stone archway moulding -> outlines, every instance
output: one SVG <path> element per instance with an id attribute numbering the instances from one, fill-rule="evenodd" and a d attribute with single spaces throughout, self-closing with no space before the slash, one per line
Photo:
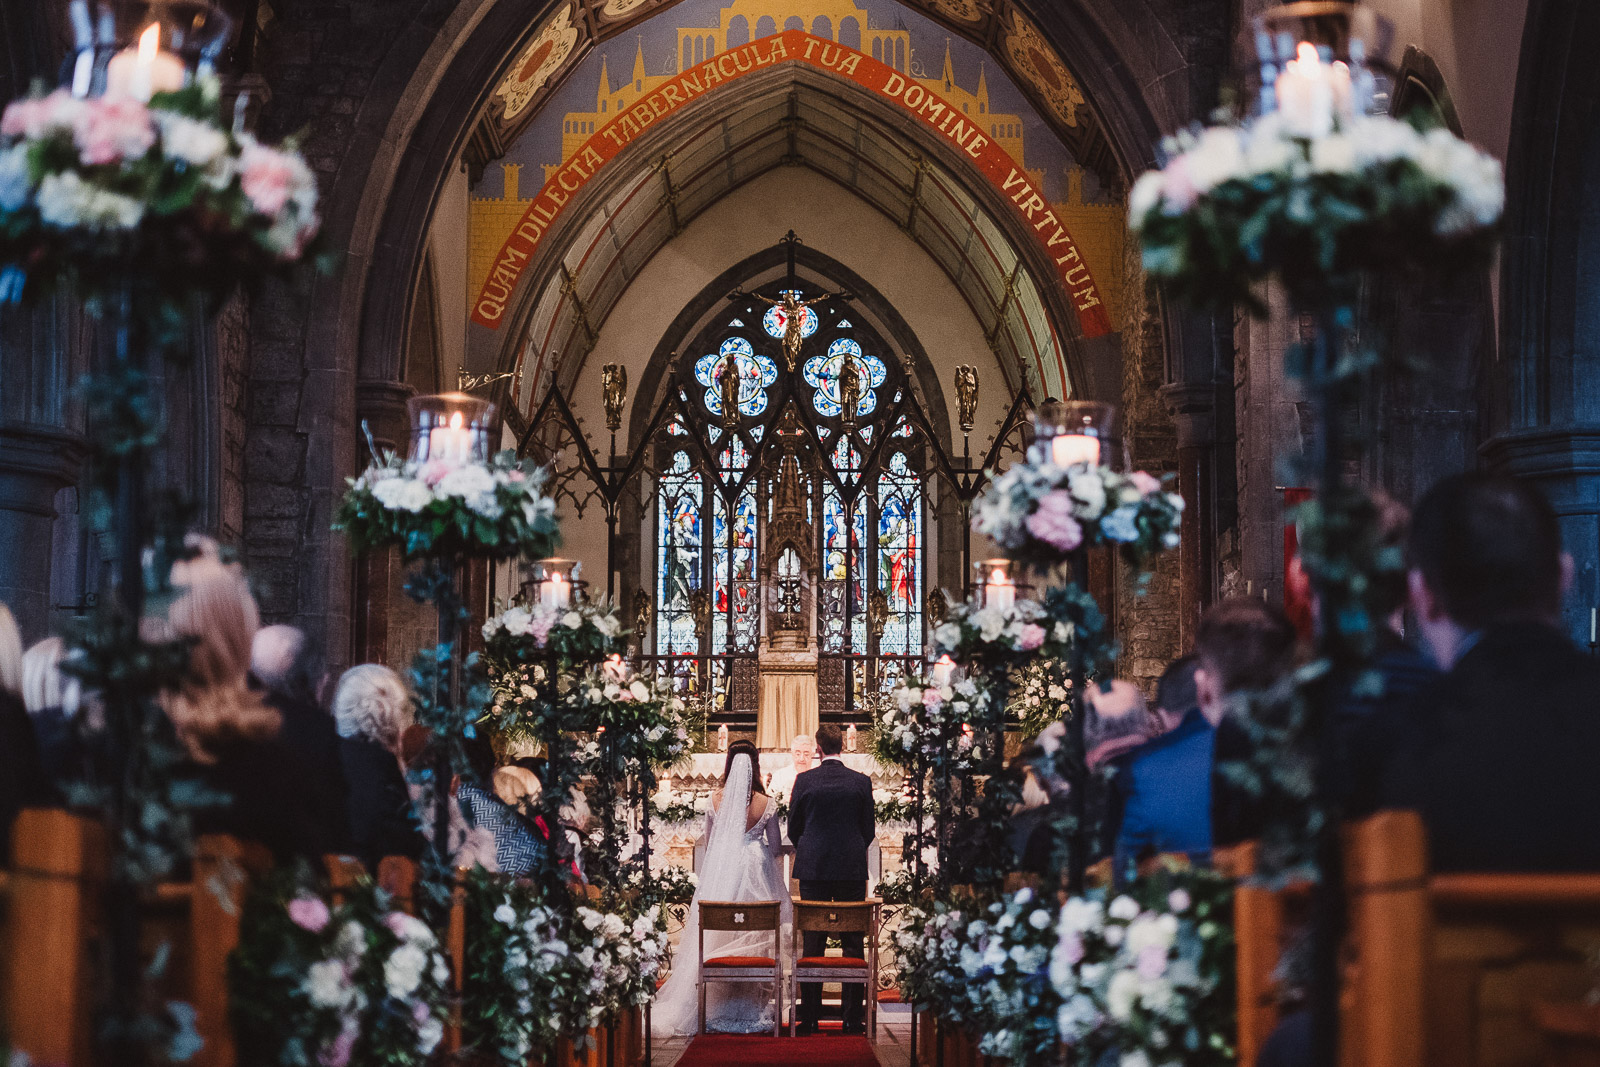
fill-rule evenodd
<path id="1" fill-rule="evenodd" d="M 1085 338 L 1103 337 L 1113 329 L 1098 289 L 1071 236 L 1017 162 L 989 138 L 957 108 L 889 66 L 858 51 L 794 29 L 729 50 L 672 78 L 599 130 L 556 171 L 529 204 L 522 219 L 502 247 L 472 309 L 472 321 L 483 328 L 499 329 L 523 272 L 565 208 L 594 176 L 647 129 L 703 96 L 728 89 L 749 74 L 777 64 L 804 63 L 845 79 L 889 102 L 949 143 L 995 186 L 1041 244 L 1071 302 Z"/>

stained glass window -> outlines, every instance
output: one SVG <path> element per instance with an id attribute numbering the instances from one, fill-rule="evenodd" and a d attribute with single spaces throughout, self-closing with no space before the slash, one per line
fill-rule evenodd
<path id="1" fill-rule="evenodd" d="M 847 604 L 850 618 L 850 651 L 864 654 L 867 650 L 865 610 L 867 527 L 866 501 L 860 498 L 848 504 L 834 487 L 827 485 L 824 490 L 822 530 L 823 560 L 821 590 L 821 614 L 823 621 L 822 647 L 825 652 L 845 651 L 845 619 Z"/>
<path id="2" fill-rule="evenodd" d="M 762 323 L 765 332 L 774 339 L 782 339 L 785 335 L 788 323 L 788 313 L 779 305 L 770 306 L 763 316 Z M 801 313 L 801 332 L 803 338 L 808 338 L 815 334 L 820 325 L 820 320 L 816 312 L 810 307 L 804 307 Z M 785 290 L 780 292 L 780 296 L 793 292 L 797 299 L 802 298 L 802 294 L 798 291 Z"/>
<path id="3" fill-rule="evenodd" d="M 810 358 L 803 367 L 804 380 L 814 389 L 813 404 L 818 414 L 829 418 L 839 416 L 843 409 L 840 395 L 839 376 L 847 357 L 856 363 L 862 381 L 862 392 L 857 405 L 856 417 L 864 417 L 871 414 L 877 407 L 876 389 L 884 384 L 887 377 L 887 369 L 881 358 L 863 353 L 860 345 L 851 338 L 838 338 L 830 345 L 827 354 Z"/>
<path id="4" fill-rule="evenodd" d="M 713 574 L 711 652 L 715 654 L 755 651 L 758 626 L 756 571 L 756 545 L 757 513 L 754 493 L 748 490 L 736 499 L 731 510 L 720 494 L 714 495 L 712 567 Z"/>
<path id="5" fill-rule="evenodd" d="M 702 534 L 701 517 L 703 485 L 701 474 L 694 470 L 688 452 L 678 451 L 669 470 L 660 477 L 658 492 L 658 574 L 656 600 L 658 605 L 656 643 L 657 653 L 664 655 L 697 654 L 698 646 L 690 604 L 690 593 L 701 585 Z"/>
<path id="6" fill-rule="evenodd" d="M 920 477 L 912 470 L 904 452 L 895 452 L 891 458 L 888 470 L 880 476 L 878 485 L 877 586 L 885 593 L 889 611 L 880 644 L 881 654 L 913 656 L 921 653 L 921 606 L 923 598 L 920 547 L 922 532 L 922 508 Z"/>
<path id="7" fill-rule="evenodd" d="M 755 353 L 749 341 L 741 337 L 730 337 L 722 343 L 718 352 L 702 356 L 695 364 L 695 379 L 707 389 L 704 395 L 705 406 L 714 415 L 722 415 L 722 403 L 719 383 L 726 358 L 732 352 L 739 377 L 738 407 L 742 414 L 752 417 L 760 416 L 768 406 L 767 388 L 777 382 L 778 372 L 776 363 L 768 356 Z"/>

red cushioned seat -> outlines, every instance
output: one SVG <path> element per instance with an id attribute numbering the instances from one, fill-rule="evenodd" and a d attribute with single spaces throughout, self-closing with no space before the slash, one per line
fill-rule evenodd
<path id="1" fill-rule="evenodd" d="M 865 968 L 867 963 L 866 959 L 849 957 L 815 956 L 813 957 L 801 957 L 797 962 L 797 966 L 807 967 Z"/>
<path id="2" fill-rule="evenodd" d="M 725 956 L 705 960 L 703 966 L 710 967 L 737 967 L 741 968 L 758 967 L 773 967 L 775 962 L 772 958 L 766 957 L 744 956 Z"/>

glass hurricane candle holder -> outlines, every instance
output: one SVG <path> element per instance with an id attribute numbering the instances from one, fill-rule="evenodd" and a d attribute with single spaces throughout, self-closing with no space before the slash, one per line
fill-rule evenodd
<path id="1" fill-rule="evenodd" d="M 564 609 L 571 606 L 581 590 L 582 584 L 576 577 L 581 565 L 579 561 L 559 558 L 546 558 L 533 563 L 530 600 L 541 607 L 557 609 Z"/>
<path id="2" fill-rule="evenodd" d="M 973 583 L 979 606 L 984 609 L 1009 610 L 1015 605 L 1018 587 L 1014 578 L 1012 561 L 1003 557 L 975 562 L 973 566 L 974 574 Z"/>
<path id="3" fill-rule="evenodd" d="M 222 8 L 205 0 L 73 0 L 67 6 L 74 47 L 65 72 L 66 83 L 75 96 L 121 95 L 148 101 L 154 93 L 182 89 L 196 77 L 212 73 L 233 32 L 234 22 Z"/>
<path id="4" fill-rule="evenodd" d="M 1310 138 L 1327 134 L 1337 119 L 1387 111 L 1394 74 L 1386 59 L 1394 35 L 1391 22 L 1362 5 L 1344 0 L 1299 0 L 1271 8 L 1253 19 L 1252 34 L 1255 56 L 1252 70 L 1258 115 L 1278 112 L 1297 131 Z"/>
<path id="5" fill-rule="evenodd" d="M 1119 467 L 1121 458 L 1120 440 L 1117 434 L 1117 409 L 1111 404 L 1088 401 L 1051 401 L 1041 405 L 1034 416 L 1036 458 L 1063 467 L 1078 465 Z"/>
<path id="6" fill-rule="evenodd" d="M 490 457 L 491 425 L 496 409 L 491 402 L 463 393 L 447 393 L 414 397 L 407 404 L 411 427 L 408 460 L 415 464 L 440 461 L 455 465 L 487 462 Z"/>

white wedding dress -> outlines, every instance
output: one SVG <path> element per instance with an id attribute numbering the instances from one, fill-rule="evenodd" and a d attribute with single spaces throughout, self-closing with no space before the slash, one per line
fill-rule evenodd
<path id="1" fill-rule="evenodd" d="M 742 754 L 736 755 L 718 805 L 706 815 L 705 847 L 699 880 L 669 978 L 661 988 L 652 1009 L 651 1028 L 656 1037 L 688 1035 L 698 1031 L 699 907 L 700 900 L 740 902 L 780 900 L 783 930 L 780 935 L 780 952 L 788 950 L 793 907 L 779 867 L 781 842 L 775 804 L 768 802 L 758 820 L 747 828 L 753 773 L 751 758 Z M 772 1032 L 774 1025 L 772 983 L 712 983 L 707 990 L 707 1030 L 728 1033 Z M 771 956 L 773 936 L 768 932 L 743 933 L 708 931 L 705 940 L 705 958 L 734 955 Z"/>

